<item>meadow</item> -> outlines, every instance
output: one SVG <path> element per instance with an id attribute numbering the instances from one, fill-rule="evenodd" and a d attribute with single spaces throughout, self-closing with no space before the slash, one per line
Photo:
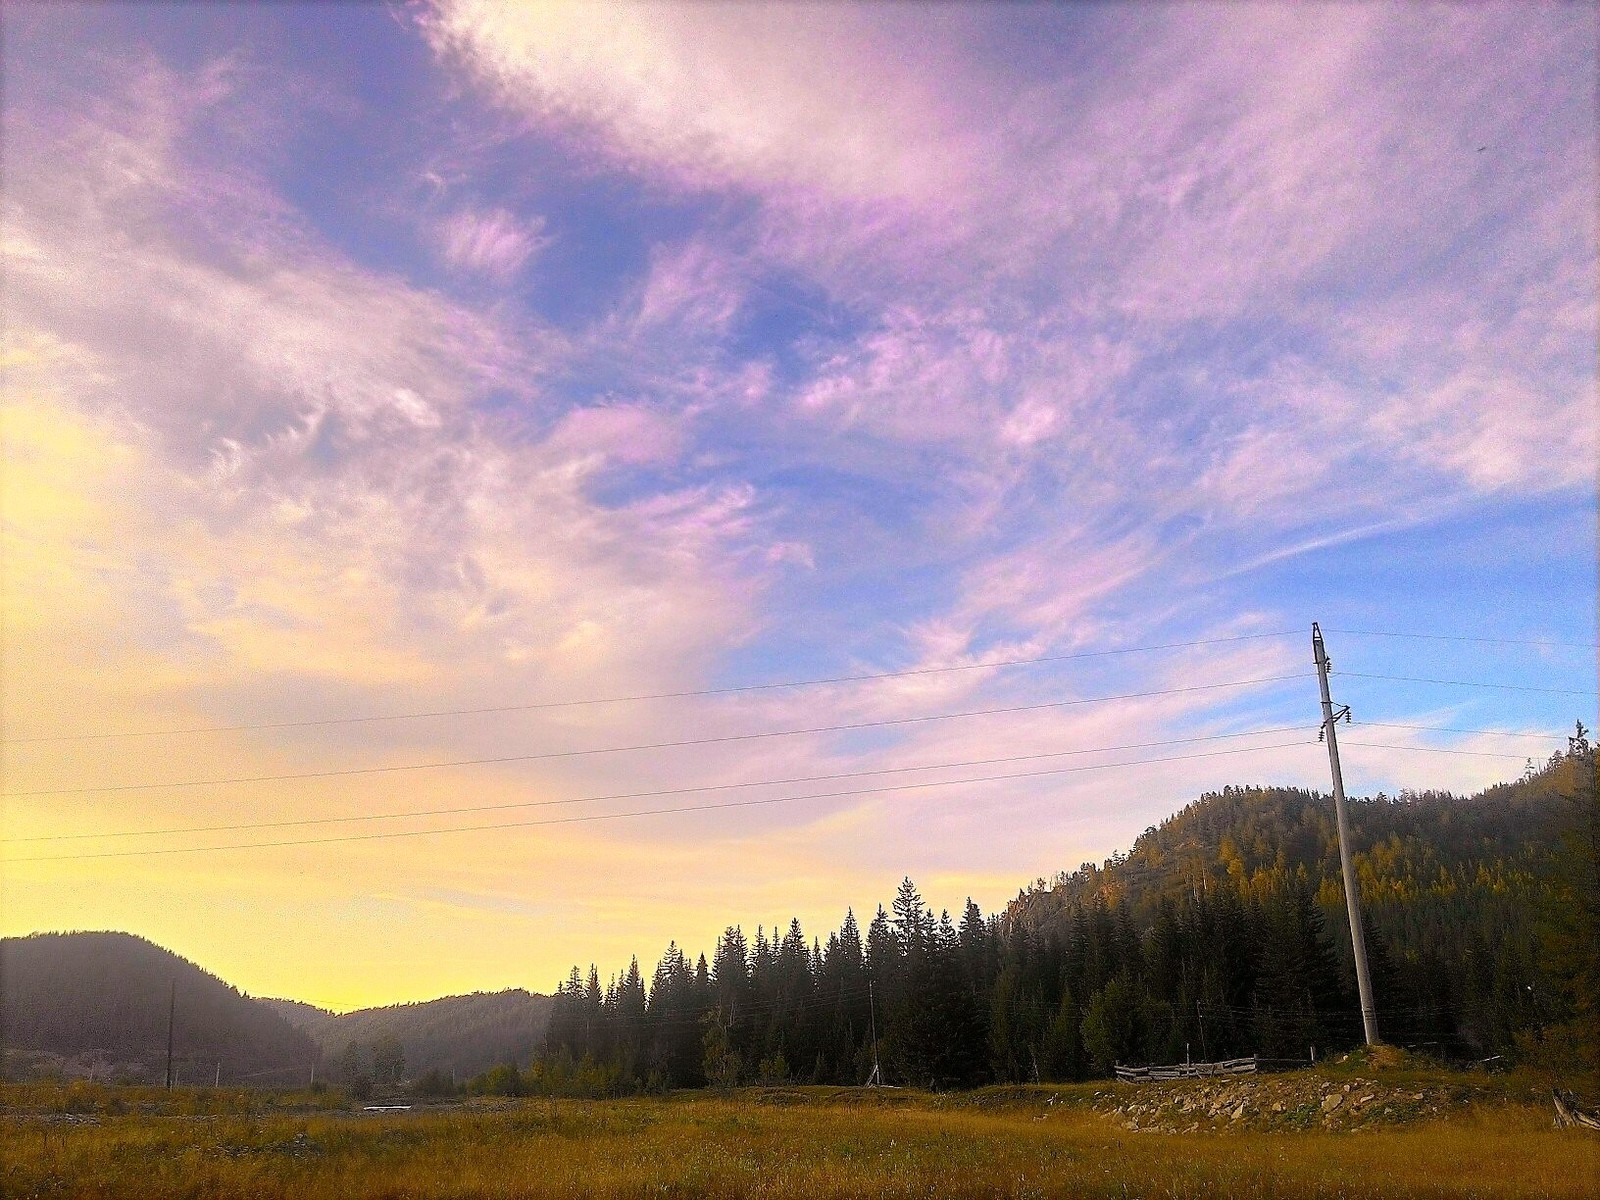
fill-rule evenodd
<path id="1" fill-rule="evenodd" d="M 3 1149 L 0 1194 L 9 1197 L 334 1198 L 665 1197 L 1374 1197 L 1593 1197 L 1600 1178 L 1600 1136 L 1555 1128 L 1533 1088 L 1463 1092 L 1439 1114 L 1348 1131 L 1322 1127 L 1272 1131 L 1222 1120 L 1195 1132 L 1129 1131 L 1125 1112 L 1139 1094 L 1113 1085 L 1003 1089 L 948 1095 L 827 1088 L 768 1089 L 600 1101 L 488 1098 L 390 1113 L 363 1113 L 334 1092 L 320 1095 L 116 1088 L 82 1085 L 7 1085 L 0 1090 Z"/>

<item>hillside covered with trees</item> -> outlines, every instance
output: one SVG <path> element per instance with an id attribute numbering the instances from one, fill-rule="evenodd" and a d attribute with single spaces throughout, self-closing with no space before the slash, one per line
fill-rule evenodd
<path id="1" fill-rule="evenodd" d="M 386 1083 L 386 1074 L 415 1079 L 430 1073 L 460 1081 L 507 1062 L 529 1063 L 543 1044 L 551 998 L 516 988 L 495 992 L 446 997 L 426 1002 L 362 1009 L 340 1015 L 295 1001 L 269 1001 L 288 1019 L 316 1041 L 328 1059 L 335 1079 L 353 1084 L 364 1078 Z"/>
<path id="2" fill-rule="evenodd" d="M 635 961 L 603 985 L 598 969 L 574 970 L 556 994 L 545 1055 L 526 1074 L 501 1074 L 480 1086 L 593 1092 L 782 1079 L 859 1084 L 878 1063 L 889 1081 L 937 1086 L 1081 1078 L 1109 1072 L 1111 1065 L 1252 1054 L 1295 1061 L 1354 1044 L 1360 1036 L 1329 797 L 1291 789 L 1231 788 L 1202 798 L 1138 839 L 1130 851 L 1026 890 L 1001 914 L 986 917 L 970 902 L 959 916 L 929 911 L 909 878 L 862 930 L 853 912 L 823 943 L 792 922 L 786 930 L 727 928 L 708 961 L 671 946 L 648 979 Z M 1585 1053 L 1599 1044 L 1593 999 L 1600 911 L 1600 813 L 1592 749 L 1581 729 L 1567 751 L 1521 779 L 1466 798 L 1431 792 L 1356 801 L 1351 816 L 1381 1030 L 1386 1040 L 1454 1058 Z"/>
<path id="3" fill-rule="evenodd" d="M 217 1081 L 231 1083 L 283 1083 L 306 1080 L 320 1053 L 315 1043 L 270 1006 L 249 997 L 189 961 L 142 938 L 119 932 L 40 933 L 0 940 L 0 1043 L 6 1048 L 8 1073 L 70 1059 L 103 1077 L 157 1083 L 165 1077 L 169 1010 L 171 1006 L 174 1060 L 180 1082 Z"/>
<path id="4" fill-rule="evenodd" d="M 9 1071 L 52 1068 L 150 1082 L 164 1073 L 169 988 L 175 988 L 174 1056 L 184 1080 L 266 1084 L 296 1082 L 319 1060 L 318 1076 L 358 1090 L 410 1082 L 420 1090 L 542 1091 L 589 1095 L 758 1081 L 865 1082 L 877 1067 L 884 1081 L 950 1088 L 989 1082 L 1080 1079 L 1108 1073 L 1113 1065 L 1257 1055 L 1295 1062 L 1360 1040 L 1330 799 L 1312 792 L 1245 786 L 1205 796 L 1138 838 L 1128 852 L 1024 889 L 1002 914 L 984 915 L 970 900 L 959 915 L 931 911 L 910 880 L 862 926 L 853 912 L 824 941 L 800 928 L 727 928 L 707 958 L 672 945 L 648 977 L 635 960 L 611 978 L 574 967 L 553 998 L 514 989 L 338 1014 L 298 1002 L 254 1000 L 170 952 L 126 933 L 39 934 L 0 941 L 0 1025 Z M 1571 1063 L 1600 1059 L 1600 812 L 1593 748 L 1582 731 L 1542 769 L 1468 798 L 1432 792 L 1353 801 L 1351 818 L 1381 1032 L 1387 1041 L 1457 1059 L 1536 1057 Z"/>

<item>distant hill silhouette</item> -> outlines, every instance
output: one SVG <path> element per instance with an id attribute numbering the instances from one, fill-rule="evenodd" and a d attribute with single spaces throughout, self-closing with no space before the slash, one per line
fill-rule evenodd
<path id="1" fill-rule="evenodd" d="M 321 1021 L 333 1018 L 337 1015 L 330 1010 L 302 1001 L 272 998 L 263 998 L 262 1002 L 274 1008 L 292 1025 L 309 1033 L 312 1026 Z"/>
<path id="2" fill-rule="evenodd" d="M 266 1001 L 317 1042 L 329 1063 L 338 1063 L 351 1042 L 368 1049 L 379 1040 L 398 1039 L 405 1054 L 405 1074 L 413 1078 L 431 1070 L 453 1074 L 459 1081 L 512 1060 L 525 1066 L 542 1045 L 551 1007 L 550 997 L 517 989 L 480 993 L 336 1014 L 296 1001 Z"/>
<path id="3" fill-rule="evenodd" d="M 1171 1061 L 1194 1038 L 1221 1054 L 1346 1044 L 1354 1037 L 1348 941 L 1331 799 L 1298 788 L 1232 787 L 1207 795 L 1138 837 L 1129 851 L 1023 890 L 1000 918 L 985 920 L 972 904 L 956 924 L 934 918 L 908 878 L 890 916 L 881 909 L 864 936 L 852 917 L 815 957 L 798 927 L 748 946 L 738 929 L 720 941 L 709 968 L 672 947 L 648 987 L 636 964 L 613 990 L 573 974 L 555 999 L 517 989 L 336 1014 L 300 1001 L 250 999 L 200 968 L 136 936 L 114 933 L 42 934 L 0 941 L 0 1035 L 11 1071 L 22 1054 L 69 1059 L 134 1079 L 161 1078 L 169 981 L 178 982 L 177 1054 L 187 1082 L 209 1081 L 220 1061 L 224 1082 L 288 1083 L 320 1059 L 319 1078 L 352 1083 L 370 1075 L 381 1086 L 438 1071 L 463 1080 L 511 1060 L 525 1067 L 550 1037 L 552 1070 L 593 1057 L 609 1088 L 700 1083 L 705 1015 L 721 1005 L 742 1015 L 730 1034 L 734 1052 L 752 1067 L 778 1047 L 815 1080 L 859 1080 L 876 1030 L 905 1078 L 1018 1081 L 1041 1073 L 1076 1079 L 1120 1061 Z M 1352 801 L 1350 814 L 1382 1032 L 1397 1042 L 1465 1056 L 1513 1052 L 1523 1036 L 1565 1019 L 1573 987 L 1540 956 L 1541 922 L 1573 864 L 1562 857 L 1576 818 L 1574 782 L 1592 763 L 1587 749 L 1553 757 L 1545 768 L 1471 796 L 1412 792 Z M 882 981 L 874 1017 L 865 972 Z"/>
<path id="4" fill-rule="evenodd" d="M 43 933 L 0 940 L 0 1045 L 5 1046 L 8 1072 L 51 1066 L 136 1081 L 159 1082 L 165 1074 L 169 997 L 175 985 L 174 1056 L 181 1083 L 212 1082 L 220 1063 L 222 1082 L 272 1084 L 306 1079 L 321 1054 L 315 1041 L 270 1006 L 250 998 L 193 963 L 142 938 L 121 932 Z"/>

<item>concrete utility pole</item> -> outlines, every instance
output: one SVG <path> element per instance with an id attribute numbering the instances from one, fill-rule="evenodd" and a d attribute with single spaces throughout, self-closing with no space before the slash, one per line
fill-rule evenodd
<path id="1" fill-rule="evenodd" d="M 875 1027 L 875 1001 L 872 982 L 869 978 L 869 1009 L 871 1024 L 871 1043 L 873 1059 L 873 1068 L 865 1086 L 870 1087 L 882 1086 L 881 1070 L 879 1065 Z"/>
<path id="2" fill-rule="evenodd" d="M 1336 722 L 1341 716 L 1348 720 L 1349 706 L 1342 706 L 1336 713 L 1331 698 L 1328 679 L 1330 664 L 1318 624 L 1313 622 L 1312 633 L 1314 659 L 1318 670 L 1323 718 L 1321 738 L 1326 741 L 1329 755 L 1342 872 L 1366 1045 L 1379 1044 L 1375 1008 L 1367 959 L 1357 882 L 1349 840 L 1346 802 L 1336 738 Z"/>
<path id="3" fill-rule="evenodd" d="M 170 982 L 169 1001 L 169 1018 L 167 1036 L 167 1049 L 165 1086 L 169 1091 L 174 1085 L 173 1058 L 175 1002 L 175 979 Z"/>

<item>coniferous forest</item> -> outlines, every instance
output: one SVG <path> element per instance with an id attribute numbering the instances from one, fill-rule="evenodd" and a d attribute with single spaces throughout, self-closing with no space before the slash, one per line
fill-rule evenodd
<path id="1" fill-rule="evenodd" d="M 129 934 L 41 934 L 0 944 L 0 1021 L 10 1068 L 28 1073 L 27 1056 L 98 1063 L 108 1075 L 159 1079 L 171 1000 L 178 1073 L 265 1083 L 300 1077 L 320 1059 L 328 1080 L 356 1087 L 409 1082 L 423 1091 L 471 1090 L 591 1095 L 762 1082 L 881 1082 L 942 1088 L 1107 1076 L 1114 1065 L 1214 1060 L 1251 1054 L 1288 1063 L 1342 1051 L 1361 1039 L 1331 798 L 1294 788 L 1233 787 L 1202 797 L 1105 862 L 1034 882 L 998 913 L 932 911 L 908 878 L 887 906 L 822 935 L 801 926 L 729 926 L 705 955 L 670 946 L 648 975 L 636 960 L 614 973 L 574 967 L 552 998 L 510 991 L 335 1016 L 304 1004 L 252 1000 L 178 957 Z M 1351 801 L 1351 822 L 1382 1038 L 1452 1062 L 1600 1062 L 1600 818 L 1593 749 L 1581 727 L 1566 751 L 1516 781 L 1465 797 L 1429 791 Z"/>
<path id="2" fill-rule="evenodd" d="M 727 928 L 708 955 L 689 956 L 674 943 L 647 976 L 636 959 L 613 977 L 575 967 L 554 998 L 544 1052 L 524 1070 L 512 1063 L 473 1082 L 478 1090 L 594 1094 L 753 1082 L 862 1083 L 878 1065 L 883 1082 L 943 1088 L 1002 1082 L 1073 1080 L 1108 1074 L 1113 1065 L 1259 1056 L 1298 1062 L 1352 1046 L 1361 1037 L 1330 798 L 1295 789 L 1232 788 L 1207 796 L 1140 837 L 1130 852 L 1026 889 L 1000 914 L 933 912 L 910 879 L 864 923 L 852 911 L 825 937 L 801 928 Z M 1591 1054 L 1600 1046 L 1594 1002 L 1600 922 L 1600 813 L 1593 750 L 1581 726 L 1568 751 L 1518 780 L 1466 798 L 1436 792 L 1372 798 L 1351 805 L 1380 1028 L 1385 1040 L 1458 1061 Z"/>

